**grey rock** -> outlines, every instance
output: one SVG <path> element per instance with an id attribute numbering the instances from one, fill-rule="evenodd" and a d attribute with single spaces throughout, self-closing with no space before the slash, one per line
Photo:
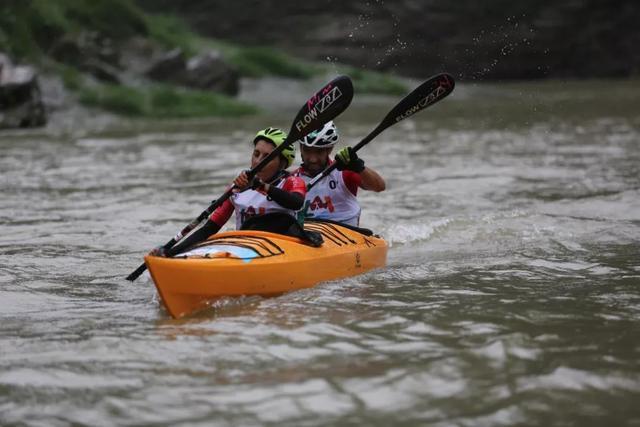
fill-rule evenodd
<path id="1" fill-rule="evenodd" d="M 77 68 L 90 74 L 100 80 L 112 83 L 120 83 L 119 75 L 121 67 L 119 50 L 114 45 L 110 39 L 95 32 L 82 32 L 76 35 L 68 35 L 55 42 L 49 52 L 50 56 L 59 61 Z"/>
<path id="2" fill-rule="evenodd" d="M 162 54 L 154 61 L 145 74 L 150 78 L 157 81 L 178 83 L 183 80 L 186 69 L 186 61 L 184 53 L 181 49 L 177 48 Z"/>
<path id="3" fill-rule="evenodd" d="M 37 74 L 34 68 L 30 66 L 14 66 L 8 57 L 0 52 L 0 128 L 32 127 L 46 125 L 46 115 L 37 78 Z"/>
<path id="4" fill-rule="evenodd" d="M 146 72 L 146 76 L 154 80 L 176 84 L 190 88 L 219 92 L 235 96 L 239 90 L 239 73 L 230 65 L 224 59 L 218 51 L 211 50 L 195 56 L 187 60 L 184 53 L 181 49 L 174 49 L 159 56 Z"/>
<path id="5" fill-rule="evenodd" d="M 187 61 L 185 80 L 186 86 L 201 89 L 211 90 L 224 93 L 230 95 L 236 95 L 239 90 L 239 73 L 234 68 L 224 61 L 223 57 L 219 52 L 211 50 L 191 58 Z"/>

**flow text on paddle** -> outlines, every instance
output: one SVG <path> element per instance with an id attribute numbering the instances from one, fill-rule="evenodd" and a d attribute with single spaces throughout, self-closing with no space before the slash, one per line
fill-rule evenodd
<path id="1" fill-rule="evenodd" d="M 342 97 L 342 92 L 338 86 L 332 87 L 330 85 L 319 92 L 323 95 L 316 95 L 307 102 L 307 105 L 310 110 L 300 120 L 296 122 L 295 127 L 299 132 L 308 126 L 310 122 L 316 119 L 318 115 L 322 113 Z"/>
<path id="2" fill-rule="evenodd" d="M 421 99 L 413 106 L 409 109 L 395 118 L 395 121 L 398 122 L 414 114 L 424 108 L 432 104 L 440 99 L 444 95 L 446 95 L 451 87 L 451 83 L 448 78 L 442 77 L 438 82 L 438 86 L 431 92 Z"/>

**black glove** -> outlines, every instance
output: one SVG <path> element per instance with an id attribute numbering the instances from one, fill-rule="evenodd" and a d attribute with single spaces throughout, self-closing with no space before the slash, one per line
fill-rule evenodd
<path id="1" fill-rule="evenodd" d="M 365 165 L 364 160 L 360 159 L 355 152 L 352 147 L 345 147 L 336 153 L 335 160 L 337 164 L 336 167 L 339 171 L 345 170 L 349 170 L 357 173 L 361 173 L 365 169 Z"/>

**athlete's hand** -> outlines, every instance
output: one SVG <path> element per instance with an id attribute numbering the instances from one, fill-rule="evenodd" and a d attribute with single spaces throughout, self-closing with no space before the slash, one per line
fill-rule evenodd
<path id="1" fill-rule="evenodd" d="M 344 147 L 336 153 L 335 160 L 337 164 L 336 167 L 339 171 L 345 170 L 349 170 L 353 171 L 357 173 L 361 173 L 365 169 L 365 165 L 364 160 L 360 159 L 355 152 L 352 147 Z"/>
<path id="2" fill-rule="evenodd" d="M 248 176 L 247 171 L 242 171 L 234 180 L 233 182 L 235 186 L 238 190 L 243 190 L 247 187 L 248 187 L 250 183 L 248 179 Z"/>
<path id="3" fill-rule="evenodd" d="M 164 246 L 158 246 L 150 251 L 149 254 L 150 255 L 160 257 L 167 257 L 167 254 L 165 249 Z"/>

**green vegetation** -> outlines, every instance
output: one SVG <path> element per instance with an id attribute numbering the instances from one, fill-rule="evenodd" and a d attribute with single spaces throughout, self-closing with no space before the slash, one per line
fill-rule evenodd
<path id="1" fill-rule="evenodd" d="M 81 102 L 86 105 L 103 108 L 116 113 L 144 117 L 163 117 L 226 116 L 256 113 L 256 108 L 236 101 L 226 96 L 204 91 L 188 90 L 166 85 L 145 85 L 136 88 L 109 84 L 91 84 L 82 71 L 68 63 L 64 64 L 47 56 L 57 41 L 64 37 L 73 38 L 83 33 L 92 33 L 111 41 L 116 47 L 134 36 L 146 38 L 167 49 L 181 48 L 188 57 L 208 49 L 218 49 L 230 64 L 235 66 L 241 76 L 250 77 L 279 76 L 298 79 L 307 79 L 315 75 L 330 73 L 330 67 L 300 60 L 275 49 L 255 46 L 245 47 L 202 37 L 194 33 L 179 19 L 173 16 L 145 14 L 132 0 L 3 0 L 0 4 L 0 51 L 8 52 L 14 58 L 25 59 L 59 75 L 68 89 L 77 93 Z M 350 67 L 343 67 L 338 70 L 351 76 L 359 93 L 401 94 L 406 92 L 404 85 L 394 78 L 378 73 L 365 71 Z"/>
<path id="2" fill-rule="evenodd" d="M 69 90 L 76 91 L 83 87 L 84 78 L 81 72 L 79 72 L 76 68 L 63 64 L 55 62 L 51 64 L 47 64 L 47 68 L 59 75 L 61 78 L 65 87 Z"/>
<path id="3" fill-rule="evenodd" d="M 165 85 L 155 85 L 142 88 L 136 88 L 117 85 L 100 85 L 93 87 L 83 87 L 80 91 L 80 100 L 84 105 L 99 107 L 112 112 L 129 116 L 146 117 L 177 117 L 236 116 L 256 113 L 257 109 L 252 106 L 233 100 L 225 96 L 208 92 L 180 89 Z"/>
<path id="4" fill-rule="evenodd" d="M 146 15 L 146 21 L 149 32 L 149 37 L 163 46 L 167 48 L 181 48 L 187 56 L 195 54 L 199 51 L 200 46 L 202 45 L 201 38 L 195 34 L 187 27 L 183 21 L 173 16 L 163 15 Z"/>
<path id="5" fill-rule="evenodd" d="M 0 48 L 18 57 L 26 57 L 32 60 L 36 60 L 47 52 L 54 42 L 65 35 L 88 31 L 96 32 L 115 41 L 121 41 L 135 35 L 147 36 L 149 32 L 145 14 L 129 0 L 5 0 L 0 8 L 0 27 L 3 34 L 0 37 Z"/>

